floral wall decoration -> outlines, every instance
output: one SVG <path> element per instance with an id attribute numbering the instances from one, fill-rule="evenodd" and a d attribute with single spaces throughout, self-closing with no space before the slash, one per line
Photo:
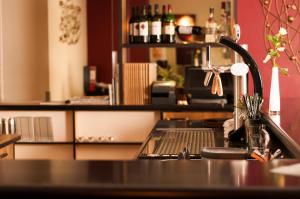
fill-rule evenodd
<path id="1" fill-rule="evenodd" d="M 269 35 L 274 35 L 278 30 L 280 26 L 286 29 L 288 33 L 286 40 L 285 48 L 284 52 L 292 63 L 296 66 L 298 72 L 300 75 L 300 0 L 260 0 L 260 3 L 263 9 L 265 20 L 265 29 L 264 33 L 266 38 L 268 34 Z M 265 45 L 267 50 L 270 50 L 271 42 L 266 41 Z"/>
<path id="2" fill-rule="evenodd" d="M 69 45 L 75 44 L 79 41 L 80 35 L 80 14 L 82 10 L 80 6 L 74 4 L 73 0 L 62 0 L 58 2 L 61 9 L 61 15 L 60 20 L 59 29 L 61 33 L 59 39 L 60 42 L 65 43 Z"/>

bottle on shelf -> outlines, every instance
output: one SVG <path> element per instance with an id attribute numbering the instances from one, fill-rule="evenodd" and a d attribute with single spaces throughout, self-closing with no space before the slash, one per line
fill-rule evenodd
<path id="1" fill-rule="evenodd" d="M 139 8 L 140 7 L 136 6 L 135 11 L 135 16 L 133 22 L 133 43 L 139 43 L 139 17 L 140 11 L 139 13 Z"/>
<path id="2" fill-rule="evenodd" d="M 149 43 L 149 23 L 147 13 L 147 7 L 148 6 L 144 5 L 142 11 L 139 22 L 139 43 Z"/>
<path id="3" fill-rule="evenodd" d="M 230 16 L 230 7 L 231 9 L 230 1 L 222 1 L 221 4 L 221 21 L 220 25 L 218 29 L 218 34 L 219 38 L 222 36 L 231 36 Z M 230 51 L 228 48 L 222 48 L 222 51 L 223 57 L 228 59 L 231 56 Z"/>
<path id="4" fill-rule="evenodd" d="M 154 6 L 154 14 L 152 18 L 151 25 L 151 29 L 150 42 L 153 43 L 161 43 L 162 25 L 162 17 L 159 13 L 159 6 L 160 5 L 156 4 Z"/>
<path id="5" fill-rule="evenodd" d="M 165 43 L 175 43 L 175 17 L 172 12 L 171 6 L 169 3 L 167 7 L 167 12 L 163 18 L 162 22 L 163 26 L 162 42 Z"/>
<path id="6" fill-rule="evenodd" d="M 206 27 L 205 36 L 205 42 L 216 42 L 216 34 L 217 24 L 214 18 L 214 9 L 215 8 L 211 7 L 209 9 L 209 17 L 207 21 L 206 20 L 205 29 Z"/>
<path id="7" fill-rule="evenodd" d="M 132 7 L 131 17 L 129 21 L 129 43 L 134 43 L 134 23 L 136 19 L 136 11 L 135 7 Z"/>
<path id="8" fill-rule="evenodd" d="M 230 2 L 224 1 L 222 1 L 221 4 L 221 23 L 219 29 L 219 36 L 230 36 L 230 24 L 229 20 L 230 12 Z"/>

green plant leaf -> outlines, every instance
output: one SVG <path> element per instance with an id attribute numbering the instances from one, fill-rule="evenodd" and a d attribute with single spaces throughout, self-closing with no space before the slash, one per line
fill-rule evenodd
<path id="1" fill-rule="evenodd" d="M 267 40 L 271 42 L 273 41 L 273 36 L 271 35 L 267 35 Z"/>
<path id="2" fill-rule="evenodd" d="M 272 56 L 273 57 L 277 57 L 278 56 L 278 52 L 276 50 L 272 49 L 271 48 L 268 54 Z"/>

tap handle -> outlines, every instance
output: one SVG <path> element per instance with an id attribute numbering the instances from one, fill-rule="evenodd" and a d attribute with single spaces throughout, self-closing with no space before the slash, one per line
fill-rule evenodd
<path id="1" fill-rule="evenodd" d="M 209 70 L 206 74 L 204 81 L 204 86 L 207 87 L 208 86 L 213 74 L 214 73 L 210 71 Z"/>
<path id="2" fill-rule="evenodd" d="M 218 96 L 223 96 L 223 90 L 222 81 L 220 75 L 218 74 L 216 78 L 217 80 L 216 79 L 218 87 L 217 92 Z"/>
<path id="3" fill-rule="evenodd" d="M 211 69 L 211 46 L 208 45 L 206 48 L 206 62 L 208 69 Z"/>

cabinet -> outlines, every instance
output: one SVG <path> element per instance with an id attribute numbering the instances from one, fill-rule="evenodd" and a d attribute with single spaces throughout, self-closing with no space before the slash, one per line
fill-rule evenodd
<path id="1" fill-rule="evenodd" d="M 53 139 L 46 141 L 35 140 L 19 141 L 15 144 L 15 155 L 16 159 L 79 159 L 77 160 L 89 159 L 93 160 L 98 159 L 113 159 L 117 160 L 130 159 L 134 160 L 143 142 L 154 127 L 158 120 L 167 119 L 165 115 L 171 112 L 176 112 L 176 114 L 184 114 L 190 112 L 193 117 L 187 117 L 190 119 L 208 119 L 207 111 L 215 115 L 209 115 L 209 118 L 219 118 L 231 113 L 233 109 L 232 106 L 219 107 L 215 106 L 199 105 L 182 106 L 170 105 L 158 105 L 130 106 L 118 105 L 120 106 L 74 105 L 13 105 L 0 105 L 0 118 L 6 119 L 17 117 L 47 117 L 51 118 L 52 124 Z M 89 140 L 90 137 L 94 138 L 101 138 L 101 141 Z M 79 138 L 84 136 L 85 140 L 79 140 Z M 183 117 L 176 115 L 177 118 Z"/>
<path id="2" fill-rule="evenodd" d="M 99 111 L 95 112 L 87 111 L 75 111 L 75 128 L 76 138 L 83 137 L 90 137 L 103 140 L 102 143 L 89 143 L 86 141 L 80 142 L 76 140 L 76 159 L 134 159 L 141 145 L 156 123 L 160 118 L 159 112 L 151 111 Z"/>
<path id="3" fill-rule="evenodd" d="M 142 143 L 151 131 L 153 127 L 160 118 L 160 111 L 152 110 L 141 111 L 137 110 L 119 110 L 116 106 L 114 111 L 110 110 L 113 107 L 97 107 L 101 110 L 86 110 L 90 108 L 87 106 L 80 110 L 76 110 L 76 106 L 70 107 L 66 105 L 66 109 L 58 107 L 61 110 L 56 110 L 53 107 L 49 106 L 44 109 L 37 106 L 36 110 L 29 107 L 24 108 L 33 110 L 0 110 L 0 118 L 5 119 L 7 125 L 8 119 L 15 118 L 30 118 L 45 117 L 50 118 L 51 122 L 47 125 L 51 126 L 53 136 L 52 139 L 44 140 L 37 140 L 38 135 L 33 122 L 31 128 L 27 126 L 21 125 L 21 127 L 17 127 L 17 133 L 22 134 L 29 129 L 31 129 L 32 139 L 23 139 L 16 143 L 15 148 L 15 158 L 18 159 L 134 159 Z M 80 140 L 77 138 L 85 138 Z"/>
<path id="4" fill-rule="evenodd" d="M 118 56 L 119 70 L 120 96 L 122 103 L 124 95 L 123 91 L 124 79 L 122 79 L 123 68 L 123 64 L 130 62 L 153 62 L 157 61 L 152 55 L 153 49 L 158 48 L 163 49 L 164 53 L 164 58 L 168 59 L 172 57 L 173 59 L 169 63 L 173 66 L 173 70 L 176 70 L 184 75 L 184 70 L 186 66 L 179 63 L 176 58 L 180 55 L 179 49 L 188 50 L 204 49 L 207 45 L 213 47 L 216 51 L 213 56 L 212 59 L 213 64 L 220 65 L 227 65 L 233 63 L 230 57 L 225 60 L 222 57 L 222 50 L 223 46 L 217 43 L 194 42 L 192 43 L 183 43 L 177 38 L 177 43 L 173 44 L 132 44 L 128 43 L 128 26 L 130 15 L 130 7 L 133 5 L 141 5 L 147 3 L 153 4 L 158 3 L 160 6 L 164 4 L 171 4 L 175 15 L 191 15 L 195 16 L 195 25 L 203 26 L 208 17 L 208 11 L 210 6 L 221 7 L 222 0 L 216 0 L 212 1 L 208 0 L 199 1 L 195 0 L 188 0 L 189 4 L 187 1 L 179 0 L 170 1 L 166 0 L 150 0 L 146 2 L 144 1 L 140 2 L 132 0 L 118 0 L 118 13 L 119 27 L 118 38 L 119 52 Z M 231 0 L 231 14 L 232 24 L 235 19 L 235 14 L 234 9 L 236 4 L 234 0 Z M 220 16 L 220 9 L 216 9 L 216 15 Z M 202 57 L 205 57 L 204 52 Z"/>

